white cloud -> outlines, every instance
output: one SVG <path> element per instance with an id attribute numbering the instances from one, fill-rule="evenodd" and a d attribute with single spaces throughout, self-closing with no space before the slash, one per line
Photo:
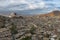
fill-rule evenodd
<path id="1" fill-rule="evenodd" d="M 9 10 L 27 10 L 27 9 L 36 9 L 36 8 L 39 8 L 39 9 L 44 9 L 44 8 L 54 8 L 54 7 L 60 7 L 60 0 L 57 1 L 56 0 L 53 0 L 53 2 L 52 1 L 43 1 L 43 0 L 0 0 L 0 9 L 9 9 Z M 25 5 L 22 5 L 22 4 L 25 4 Z M 47 5 L 47 4 L 49 4 Z M 53 4 L 53 5 L 52 5 Z M 26 5 L 26 6 L 25 6 Z"/>
<path id="2" fill-rule="evenodd" d="M 13 8 L 12 7 L 8 9 L 12 9 L 16 8 L 14 9 L 19 10 L 17 5 L 17 7 L 14 6 L 14 5 L 26 4 L 27 4 L 25 8 L 23 8 L 25 9 L 21 8 L 22 10 L 29 9 L 33 9 L 40 8 L 44 8 L 45 6 L 45 5 L 44 1 L 40 0 L 4 0 L 6 1 L 2 0 L 4 1 L 0 1 L 0 7 L 4 7 L 5 8 L 11 6 L 12 5 L 13 6 L 15 7 Z M 23 6 L 24 5 L 22 5 L 22 6 Z"/>
<path id="3" fill-rule="evenodd" d="M 45 7 L 45 3 L 42 1 L 39 3 L 28 4 L 30 9 L 40 8 L 41 9 Z"/>

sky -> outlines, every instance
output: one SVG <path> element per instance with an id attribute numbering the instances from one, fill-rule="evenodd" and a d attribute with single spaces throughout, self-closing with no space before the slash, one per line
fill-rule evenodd
<path id="1" fill-rule="evenodd" d="M 20 11 L 22 13 L 23 10 L 24 12 L 27 11 L 25 12 L 30 11 L 27 13 L 31 12 L 31 14 L 34 13 L 38 13 L 36 12 L 40 13 L 40 12 L 44 13 L 54 10 L 58 9 L 56 10 L 59 10 L 60 8 L 60 0 L 0 0 L 0 12 L 15 11 Z M 33 10 L 33 11 L 32 12 L 32 10 Z"/>

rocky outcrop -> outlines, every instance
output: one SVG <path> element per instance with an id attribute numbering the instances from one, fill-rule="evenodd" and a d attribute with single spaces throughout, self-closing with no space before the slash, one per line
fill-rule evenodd
<path id="1" fill-rule="evenodd" d="M 16 13 L 12 13 L 8 16 L 11 18 L 16 17 L 18 15 Z"/>

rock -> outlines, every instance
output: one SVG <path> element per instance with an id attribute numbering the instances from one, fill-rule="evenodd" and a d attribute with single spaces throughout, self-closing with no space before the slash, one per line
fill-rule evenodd
<path id="1" fill-rule="evenodd" d="M 11 13 L 9 16 L 9 18 L 12 18 L 17 16 L 17 14 L 15 13 Z"/>

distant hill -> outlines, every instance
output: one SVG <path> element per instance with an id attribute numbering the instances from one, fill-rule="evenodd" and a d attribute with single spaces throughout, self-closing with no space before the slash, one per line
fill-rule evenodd
<path id="1" fill-rule="evenodd" d="M 56 16 L 60 16 L 60 11 L 58 10 L 54 10 L 56 11 L 53 11 L 49 14 L 52 14 Z"/>
<path id="2" fill-rule="evenodd" d="M 56 16 L 60 16 L 60 11 L 58 10 L 56 10 L 45 14 L 41 14 L 37 16 L 43 17 L 50 16 L 51 17 Z"/>

